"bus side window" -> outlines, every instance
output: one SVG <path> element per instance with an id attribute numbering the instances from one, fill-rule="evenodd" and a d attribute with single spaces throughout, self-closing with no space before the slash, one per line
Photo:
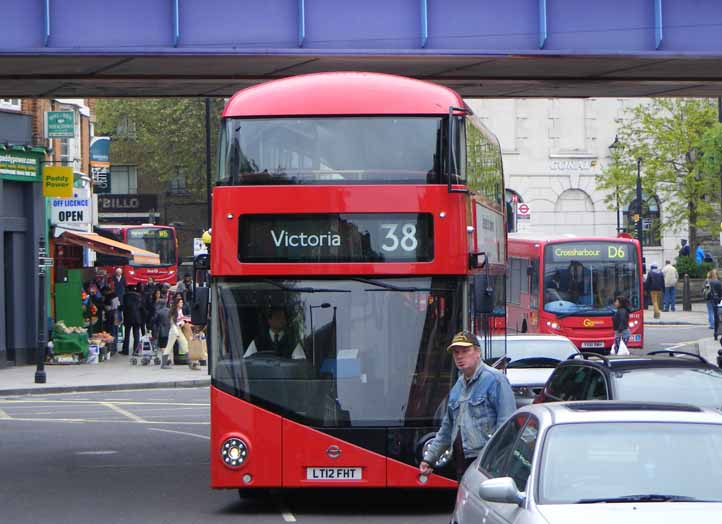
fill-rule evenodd
<path id="1" fill-rule="evenodd" d="M 529 266 L 530 290 L 530 308 L 538 310 L 539 306 L 539 259 L 532 259 Z"/>

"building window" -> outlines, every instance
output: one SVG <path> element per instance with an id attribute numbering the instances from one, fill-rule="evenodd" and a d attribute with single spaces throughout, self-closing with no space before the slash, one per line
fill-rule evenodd
<path id="1" fill-rule="evenodd" d="M 137 138 L 136 127 L 136 123 L 129 119 L 128 115 L 121 115 L 119 118 L 117 127 L 116 132 L 116 136 L 120 138 L 133 139 Z"/>
<path id="2" fill-rule="evenodd" d="M 187 187 L 187 177 L 182 168 L 180 167 L 176 167 L 176 173 L 175 177 L 170 180 L 168 184 L 168 193 L 173 194 L 187 194 L 189 191 Z"/>
<path id="3" fill-rule="evenodd" d="M 21 106 L 21 99 L 17 98 L 0 98 L 0 110 L 6 110 L 21 111 L 22 107 Z"/>
<path id="4" fill-rule="evenodd" d="M 661 246 L 661 227 L 659 200 L 655 195 L 649 195 L 642 192 L 642 211 L 640 216 L 636 197 L 624 211 L 624 222 L 627 232 L 631 234 L 634 238 L 637 238 L 637 226 L 638 220 L 642 220 L 642 246 Z"/>
<path id="5" fill-rule="evenodd" d="M 111 165 L 111 193 L 116 194 L 137 194 L 137 167 L 133 166 Z"/>

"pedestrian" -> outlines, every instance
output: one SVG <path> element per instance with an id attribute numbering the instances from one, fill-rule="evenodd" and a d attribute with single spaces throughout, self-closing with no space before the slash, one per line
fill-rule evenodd
<path id="1" fill-rule="evenodd" d="M 690 255 L 690 247 L 686 239 L 681 239 L 681 247 L 678 253 L 679 258 L 680 257 L 689 257 Z"/>
<path id="2" fill-rule="evenodd" d="M 695 260 L 697 264 L 701 264 L 704 260 L 705 256 L 705 253 L 703 248 L 701 244 L 698 243 L 696 246 L 695 253 Z"/>
<path id="3" fill-rule="evenodd" d="M 614 306 L 616 310 L 613 316 L 614 344 L 613 351 L 616 355 L 619 351 L 620 341 L 623 341 L 626 346 L 631 335 L 629 328 L 630 309 L 628 300 L 624 297 L 622 295 L 615 297 Z"/>
<path id="4" fill-rule="evenodd" d="M 156 301 L 160 299 L 160 291 L 154 284 L 152 287 L 146 286 L 143 297 L 143 307 L 145 327 L 146 332 L 150 332 L 154 339 L 156 335 L 153 329 L 153 320 L 155 315 Z"/>
<path id="5" fill-rule="evenodd" d="M 676 295 L 676 285 L 679 279 L 679 275 L 676 268 L 672 265 L 670 261 L 666 260 L 665 265 L 662 271 L 664 278 L 664 282 L 663 311 L 675 311 Z"/>
<path id="6" fill-rule="evenodd" d="M 185 315 L 183 311 L 183 302 L 182 298 L 177 298 L 173 306 L 169 311 L 170 328 L 167 342 L 163 348 L 162 353 L 162 369 L 171 369 L 173 347 L 176 341 L 179 343 L 179 355 L 186 355 L 188 352 L 188 341 L 182 331 L 184 325 L 190 322 L 190 318 Z M 192 363 L 189 359 L 189 367 L 192 367 Z"/>
<path id="7" fill-rule="evenodd" d="M 429 446 L 424 452 L 423 459 L 419 466 L 420 474 L 425 475 L 432 473 L 432 466 L 447 449 L 452 445 L 458 479 L 462 476 L 469 464 L 476 458 L 488 441 L 492 433 L 508 419 L 516 408 L 514 396 L 508 380 L 504 374 L 484 364 L 481 358 L 481 351 L 478 340 L 474 334 L 464 330 L 456 335 L 446 350 L 453 354 L 454 363 L 461 374 L 449 394 L 445 414 L 439 430 Z"/>
<path id="8" fill-rule="evenodd" d="M 120 306 L 120 303 L 114 291 L 109 287 L 107 286 L 102 289 L 103 300 L 104 330 L 112 336 L 114 340 L 114 344 L 113 353 L 117 352 L 118 348 L 118 310 Z"/>
<path id="9" fill-rule="evenodd" d="M 713 269 L 707 272 L 707 277 L 704 283 L 703 296 L 707 305 L 709 329 L 714 329 L 714 338 L 717 339 L 719 328 L 719 322 L 717 309 L 722 295 L 722 284 L 719 280 L 718 274 L 716 269 Z"/>
<path id="10" fill-rule="evenodd" d="M 135 352 L 135 347 L 140 341 L 140 329 L 142 320 L 141 315 L 142 299 L 135 286 L 128 286 L 123 298 L 123 312 L 125 335 L 123 345 L 122 354 L 128 355 L 130 351 Z M 130 344 L 131 330 L 134 344 L 133 348 L 129 350 Z"/>
<path id="11" fill-rule="evenodd" d="M 661 297 L 665 287 L 664 276 L 656 264 L 652 264 L 646 278 L 644 286 L 646 291 L 648 291 L 650 295 L 654 310 L 654 318 L 656 319 L 660 318 L 661 314 L 660 303 L 661 305 Z"/>
<path id="12" fill-rule="evenodd" d="M 170 315 L 170 309 L 164 299 L 160 295 L 160 290 L 157 290 L 156 294 L 158 298 L 155 300 L 152 321 L 152 331 L 156 346 L 156 348 L 163 348 L 167 343 L 171 326 Z"/>
<path id="13" fill-rule="evenodd" d="M 121 305 L 116 311 L 117 317 L 117 323 L 119 326 L 122 322 L 122 310 L 123 298 L 125 293 L 126 287 L 126 280 L 123 274 L 123 269 L 119 266 L 115 271 L 114 275 L 111 280 L 111 284 L 115 294 L 119 301 Z"/>
<path id="14" fill-rule="evenodd" d="M 178 282 L 176 289 L 176 293 L 181 293 L 185 304 L 190 304 L 193 299 L 193 282 L 190 274 L 186 273 L 183 277 L 182 281 Z"/>

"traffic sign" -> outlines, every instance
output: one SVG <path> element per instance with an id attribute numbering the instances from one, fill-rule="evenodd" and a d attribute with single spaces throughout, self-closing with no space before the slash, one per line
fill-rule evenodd
<path id="1" fill-rule="evenodd" d="M 531 211 L 529 206 L 525 203 L 520 203 L 517 207 L 517 211 L 516 215 L 517 219 L 526 220 L 531 219 Z"/>
<path id="2" fill-rule="evenodd" d="M 46 134 L 47 138 L 74 138 L 75 134 L 75 128 L 74 111 L 51 111 L 46 113 Z"/>

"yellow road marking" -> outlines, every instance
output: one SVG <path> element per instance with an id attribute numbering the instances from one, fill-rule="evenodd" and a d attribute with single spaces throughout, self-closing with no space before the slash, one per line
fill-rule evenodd
<path id="1" fill-rule="evenodd" d="M 102 402 L 101 404 L 126 417 L 136 422 L 144 424 L 145 420 L 138 416 L 112 403 Z"/>
<path id="2" fill-rule="evenodd" d="M 0 399 L 0 404 L 12 404 L 35 403 L 51 403 L 84 404 L 97 404 L 104 405 L 110 403 L 121 405 L 142 405 L 165 406 L 186 406 L 209 407 L 210 403 L 178 403 L 156 402 L 115 401 L 101 401 L 79 400 L 62 400 L 24 399 L 20 400 L 12 399 Z"/>
<path id="3" fill-rule="evenodd" d="M 209 436 L 179 431 L 165 429 L 159 428 L 149 428 L 150 431 L 155 431 L 171 433 L 178 434 L 195 437 L 207 440 L 211 440 Z"/>
<path id="4" fill-rule="evenodd" d="M 211 421 L 193 422 L 171 421 L 149 421 L 145 420 L 141 422 L 131 420 L 103 419 L 61 418 L 54 419 L 52 418 L 13 418 L 11 417 L 6 420 L 14 422 L 61 422 L 84 423 L 112 423 L 154 425 L 187 425 L 191 426 L 196 425 L 209 425 Z"/>

